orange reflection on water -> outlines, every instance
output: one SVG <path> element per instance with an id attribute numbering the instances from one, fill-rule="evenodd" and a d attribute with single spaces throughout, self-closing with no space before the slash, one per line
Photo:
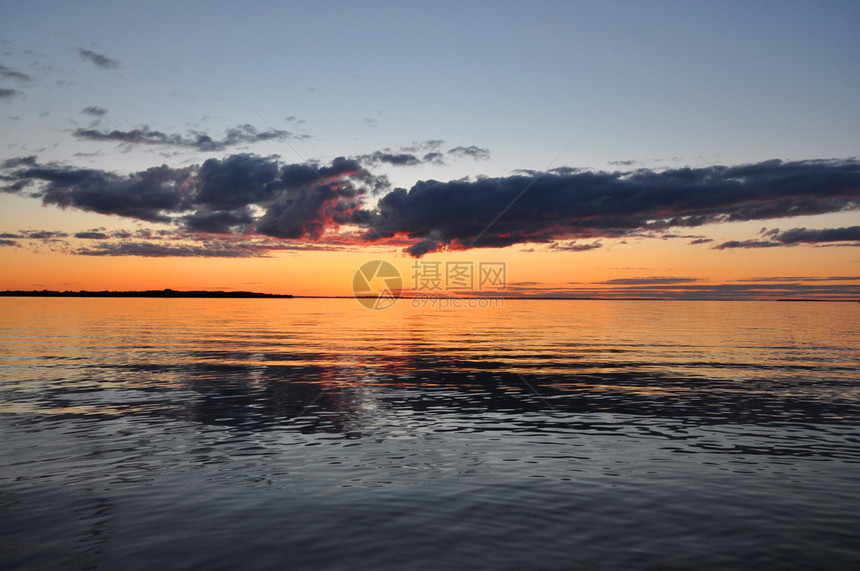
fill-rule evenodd
<path id="1" fill-rule="evenodd" d="M 503 307 L 438 309 L 415 307 L 405 298 L 384 312 L 367 310 L 352 299 L 283 299 L 261 300 L 194 299 L 92 299 L 0 298 L 0 316 L 7 325 L 0 346 L 4 362 L 0 382 L 25 402 L 27 394 L 58 389 L 66 400 L 42 407 L 60 410 L 101 406 L 105 414 L 114 404 L 101 398 L 113 391 L 142 391 L 127 406 L 148 407 L 161 390 L 186 391 L 193 396 L 208 384 L 237 383 L 237 390 L 264 390 L 277 380 L 326 387 L 459 387 L 469 392 L 529 390 L 522 378 L 557 392 L 624 392 L 642 395 L 745 392 L 835 398 L 858 398 L 860 389 L 846 381 L 855 379 L 860 339 L 856 325 L 860 320 L 858 304 L 822 303 L 634 301 L 551 301 L 505 300 Z M 23 407 L 12 398 L 8 406 Z"/>

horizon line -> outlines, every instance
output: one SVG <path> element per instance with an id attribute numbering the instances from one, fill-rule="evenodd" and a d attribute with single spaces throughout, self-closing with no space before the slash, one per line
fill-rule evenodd
<path id="1" fill-rule="evenodd" d="M 149 290 L 6 290 L 0 291 L 0 297 L 128 297 L 151 298 L 209 298 L 260 299 L 371 299 L 380 297 L 372 295 L 304 295 L 271 293 L 236 290 L 175 290 L 171 288 Z M 779 297 L 734 297 L 730 298 L 712 297 L 698 297 L 686 298 L 666 296 L 656 297 L 551 296 L 520 296 L 513 295 L 475 296 L 425 294 L 400 295 L 397 299 L 430 301 L 441 299 L 494 299 L 522 301 L 534 300 L 539 301 L 754 301 L 801 302 L 848 302 L 860 303 L 860 298 L 838 298 L 834 299 L 802 297 L 795 298 Z"/>

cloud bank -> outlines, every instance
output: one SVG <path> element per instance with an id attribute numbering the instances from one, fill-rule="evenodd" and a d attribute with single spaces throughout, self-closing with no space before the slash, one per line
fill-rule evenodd
<path id="1" fill-rule="evenodd" d="M 405 235 L 416 241 L 408 251 L 415 256 L 438 250 L 501 246 L 529 242 L 541 243 L 570 238 L 609 238 L 674 227 L 695 227 L 710 223 L 754 220 L 838 212 L 860 207 L 860 162 L 853 160 L 823 160 L 788 162 L 774 160 L 755 164 L 674 169 L 659 171 L 644 169 L 628 172 L 579 171 L 563 167 L 547 173 L 528 173 L 505 177 L 453 182 L 420 181 L 409 190 L 397 188 L 380 199 L 377 209 L 365 213 L 375 236 Z"/>
<path id="2" fill-rule="evenodd" d="M 355 161 L 339 157 L 327 165 L 296 164 L 282 165 L 277 158 L 239 153 L 223 159 L 209 159 L 202 164 L 183 168 L 172 168 L 165 165 L 126 175 L 100 170 L 53 164 L 42 165 L 32 156 L 5 161 L 7 172 L 2 177 L 6 184 L 1 190 L 14 193 L 30 191 L 47 205 L 76 208 L 85 211 L 117 215 L 152 222 L 170 223 L 191 231 L 218 233 L 247 233 L 253 231 L 272 237 L 318 239 L 327 228 L 351 221 L 363 195 L 375 188 L 382 180 L 369 174 Z"/>
<path id="3" fill-rule="evenodd" d="M 549 172 L 524 172 L 505 177 L 443 182 L 419 181 L 409 189 L 390 189 L 385 177 L 371 174 L 360 160 L 340 157 L 328 164 L 283 164 L 278 157 L 244 153 L 177 169 L 164 165 L 129 174 L 38 162 L 34 156 L 4 161 L 0 181 L 3 191 L 40 197 L 44 204 L 171 224 L 185 231 L 219 234 L 256 234 L 285 239 L 314 241 L 346 224 L 352 229 L 343 234 L 353 243 L 406 243 L 406 252 L 417 257 L 433 251 L 506 246 L 523 243 L 546 243 L 560 250 L 582 251 L 600 247 L 600 239 L 641 235 L 678 227 L 696 227 L 711 223 L 757 220 L 848 211 L 860 208 L 860 160 L 771 161 L 735 166 L 611 172 L 559 168 Z M 771 247 L 860 240 L 860 227 L 815 230 L 803 228 L 769 232 L 755 240 L 725 242 L 716 249 Z"/>

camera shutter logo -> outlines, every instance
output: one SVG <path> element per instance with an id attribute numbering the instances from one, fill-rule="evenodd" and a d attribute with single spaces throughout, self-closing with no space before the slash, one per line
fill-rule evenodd
<path id="1" fill-rule="evenodd" d="M 387 309 L 393 306 L 401 295 L 403 286 L 402 278 L 397 268 L 389 262 L 381 260 L 373 260 L 362 265 L 356 270 L 353 280 L 353 292 L 356 300 L 368 309 L 377 310 Z"/>

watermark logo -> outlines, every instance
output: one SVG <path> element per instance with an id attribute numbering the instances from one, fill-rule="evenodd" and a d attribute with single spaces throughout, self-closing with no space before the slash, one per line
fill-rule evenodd
<path id="1" fill-rule="evenodd" d="M 507 288 L 506 262 L 440 261 L 416 260 L 411 267 L 412 288 L 404 291 L 403 278 L 395 265 L 383 260 L 375 260 L 362 264 L 354 274 L 352 286 L 354 296 L 359 303 L 370 310 L 383 310 L 394 306 L 403 295 L 410 300 L 413 308 L 446 309 L 462 309 L 504 307 L 504 297 L 487 297 L 487 292 L 501 292 Z"/>
<path id="2" fill-rule="evenodd" d="M 418 309 L 442 310 L 451 309 L 479 309 L 500 308 L 504 307 L 505 298 L 501 297 L 459 297 L 450 295 L 433 293 L 417 293 L 411 297 L 411 307 Z"/>
<path id="3" fill-rule="evenodd" d="M 476 265 L 474 261 L 451 261 L 445 262 L 433 261 L 416 260 L 412 267 L 412 281 L 413 289 L 420 292 L 495 291 L 502 291 L 506 289 L 506 262 L 480 262 Z"/>
<path id="4" fill-rule="evenodd" d="M 374 260 L 362 264 L 354 273 L 352 288 L 356 300 L 365 307 L 372 310 L 383 310 L 392 307 L 397 301 L 401 295 L 403 287 L 403 280 L 397 268 L 389 262 L 382 260 Z"/>

